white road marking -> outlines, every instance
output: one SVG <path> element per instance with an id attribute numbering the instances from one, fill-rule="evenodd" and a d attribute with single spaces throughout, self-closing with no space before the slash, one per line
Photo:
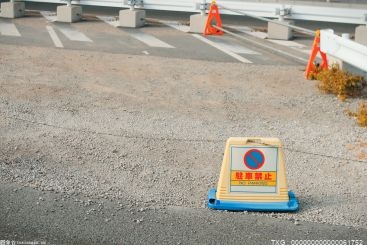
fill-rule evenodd
<path id="1" fill-rule="evenodd" d="M 213 40 L 208 40 L 210 41 L 217 44 L 216 46 L 221 47 L 221 51 L 225 50 L 227 51 L 231 51 L 236 54 L 250 54 L 257 55 L 261 54 L 257 52 L 244 47 L 240 45 L 236 44 L 229 43 L 223 40 L 215 39 Z M 186 25 L 183 25 L 178 22 L 161 21 L 161 23 L 176 29 L 180 31 L 188 33 L 190 29 L 190 27 Z M 248 61 L 244 63 L 251 63 L 253 62 L 246 60 Z M 242 58 L 241 60 L 245 59 L 244 58 L 240 56 L 238 56 Z M 205 40 L 199 39 L 203 41 Z"/>
<path id="2" fill-rule="evenodd" d="M 47 31 L 48 31 L 51 38 L 54 43 L 55 46 L 59 48 L 63 48 L 63 45 L 61 41 L 57 35 L 55 31 L 52 26 L 46 26 Z"/>
<path id="3" fill-rule="evenodd" d="M 56 12 L 44 11 L 40 11 L 40 14 L 49 21 L 52 22 L 58 21 L 57 20 L 57 14 Z"/>
<path id="4" fill-rule="evenodd" d="M 235 30 L 237 30 L 241 32 L 261 39 L 266 39 L 268 35 L 267 33 L 259 31 L 256 31 L 249 27 L 245 26 L 228 26 L 231 28 Z"/>
<path id="5" fill-rule="evenodd" d="M 241 62 L 246 63 L 252 63 L 251 61 L 229 50 L 228 50 L 214 42 L 200 35 L 196 34 L 192 34 L 192 36 L 214 47 L 225 53 L 230 56 L 236 59 Z"/>
<path id="6" fill-rule="evenodd" d="M 164 24 L 180 31 L 188 33 L 190 31 L 190 27 L 186 25 L 183 25 L 178 22 L 163 21 L 159 21 Z"/>
<path id="7" fill-rule="evenodd" d="M 111 16 L 95 16 L 99 19 L 112 26 L 117 27 L 119 26 L 119 22 L 115 17 Z"/>
<path id="8" fill-rule="evenodd" d="M 301 49 L 306 48 L 306 46 L 302 44 L 292 41 L 286 40 L 281 40 L 267 39 L 271 42 L 281 45 L 293 48 L 297 48 Z"/>
<path id="9" fill-rule="evenodd" d="M 142 42 L 151 47 L 168 48 L 175 48 L 175 47 L 169 44 L 164 42 L 153 36 L 149 34 L 136 32 L 137 33 L 128 33 L 129 35 L 138 40 Z M 110 16 L 97 16 L 97 18 L 112 26 L 117 27 L 119 27 L 119 22 L 117 19 L 117 18 Z"/>
<path id="10" fill-rule="evenodd" d="M 311 55 L 312 51 L 313 50 L 300 50 L 301 52 L 307 54 L 309 57 Z M 320 52 L 318 52 L 316 56 L 318 58 L 322 59 L 321 54 L 320 56 Z"/>
<path id="11" fill-rule="evenodd" d="M 255 55 L 259 55 L 261 54 L 257 52 L 250 49 L 244 47 L 240 45 L 227 42 L 225 40 L 215 39 L 211 39 L 212 42 L 214 42 L 223 48 L 231 51 L 237 54 L 248 54 Z"/>
<path id="12" fill-rule="evenodd" d="M 149 34 L 144 33 L 140 32 L 135 32 L 137 33 L 129 33 L 129 35 L 130 35 L 136 39 L 146 44 L 151 47 L 169 48 L 176 48 L 164 42 Z"/>
<path id="13" fill-rule="evenodd" d="M 1 35 L 10 36 L 15 36 L 20 37 L 21 35 L 16 27 L 14 23 L 2 22 L 0 22 L 0 33 Z"/>
<path id="14" fill-rule="evenodd" d="M 70 26 L 66 25 L 67 26 L 57 26 L 57 27 L 66 37 L 72 41 L 90 42 L 94 42 L 84 34 L 81 32 L 75 29 Z"/>

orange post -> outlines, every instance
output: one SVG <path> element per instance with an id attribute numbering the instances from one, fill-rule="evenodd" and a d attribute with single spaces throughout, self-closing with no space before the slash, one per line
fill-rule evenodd
<path id="1" fill-rule="evenodd" d="M 223 31 L 219 30 L 212 26 L 211 25 L 212 20 L 215 19 L 216 23 L 216 24 L 218 27 L 222 27 L 222 23 L 219 12 L 218 6 L 217 6 L 215 1 L 212 1 L 209 11 L 207 20 L 206 25 L 204 31 L 204 35 L 222 35 L 223 33 Z"/>
<path id="2" fill-rule="evenodd" d="M 320 67 L 323 69 L 328 69 L 328 65 L 327 58 L 326 54 L 320 50 L 320 30 L 316 31 L 315 39 L 314 40 L 311 54 L 306 68 L 305 75 L 306 79 L 310 79 L 309 78 L 311 72 L 316 72 L 316 67 L 314 63 L 314 61 L 319 51 L 322 59 L 322 62 Z"/>

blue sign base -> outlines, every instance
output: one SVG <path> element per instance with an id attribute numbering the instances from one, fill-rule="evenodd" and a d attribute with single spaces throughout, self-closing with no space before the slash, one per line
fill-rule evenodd
<path id="1" fill-rule="evenodd" d="M 292 212 L 297 211 L 299 207 L 297 199 L 294 193 L 291 191 L 288 192 L 289 198 L 289 202 L 250 202 L 230 201 L 216 200 L 216 190 L 217 189 L 213 188 L 209 190 L 208 197 L 208 207 L 212 209 L 222 210 L 239 211 L 253 211 L 270 212 L 274 211 L 285 212 Z"/>

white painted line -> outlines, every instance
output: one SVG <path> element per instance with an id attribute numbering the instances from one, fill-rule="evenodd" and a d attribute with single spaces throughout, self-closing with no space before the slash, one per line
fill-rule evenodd
<path id="1" fill-rule="evenodd" d="M 178 30 L 184 32 L 188 33 L 190 31 L 190 27 L 186 25 L 183 25 L 178 22 L 163 21 L 159 21 L 162 23 L 168 26 Z"/>
<path id="2" fill-rule="evenodd" d="M 90 42 L 94 42 L 84 34 L 81 32 L 75 29 L 68 25 L 64 25 L 66 26 L 57 26 L 57 27 L 66 37 L 72 41 Z"/>
<path id="3" fill-rule="evenodd" d="M 257 52 L 242 46 L 237 44 L 226 42 L 228 41 L 217 39 L 212 39 L 210 40 L 214 42 L 223 48 L 231 51 L 237 54 L 248 54 L 255 55 L 259 55 L 261 54 Z"/>
<path id="4" fill-rule="evenodd" d="M 266 39 L 268 35 L 267 33 L 253 30 L 252 28 L 245 26 L 228 26 L 231 28 L 235 30 L 237 30 L 241 32 L 261 39 Z"/>
<path id="5" fill-rule="evenodd" d="M 56 12 L 44 11 L 40 11 L 40 14 L 49 21 L 52 22 L 58 21 L 57 20 L 57 14 Z"/>
<path id="6" fill-rule="evenodd" d="M 135 33 L 129 33 L 131 36 L 140 41 L 146 44 L 151 47 L 169 48 L 176 48 L 164 42 L 149 34 L 138 32 Z"/>
<path id="7" fill-rule="evenodd" d="M 232 51 L 226 49 L 208 39 L 201 36 L 202 35 L 195 34 L 193 34 L 191 35 L 198 39 L 216 48 L 230 56 L 236 59 L 241 62 L 246 63 L 252 63 L 251 61 L 237 54 L 232 52 Z"/>
<path id="8" fill-rule="evenodd" d="M 0 22 L 0 33 L 1 35 L 10 36 L 15 36 L 20 37 L 21 35 L 16 27 L 14 23 L 2 22 Z"/>
<path id="9" fill-rule="evenodd" d="M 300 50 L 301 52 L 307 54 L 309 57 L 311 55 L 312 51 L 313 50 Z M 320 56 L 320 52 L 318 52 L 316 56 L 318 58 L 322 59 L 321 54 Z"/>
<path id="10" fill-rule="evenodd" d="M 119 22 L 115 17 L 111 16 L 95 16 L 99 19 L 110 25 L 114 27 L 118 27 L 119 26 Z"/>
<path id="11" fill-rule="evenodd" d="M 264 32 L 256 31 L 244 31 L 244 33 L 245 33 L 252 36 L 257 37 L 255 38 L 266 39 L 268 36 L 268 34 Z"/>
<path id="12" fill-rule="evenodd" d="M 214 40 L 210 40 L 215 43 L 223 49 L 226 50 L 232 51 L 233 53 L 240 54 L 249 54 L 257 55 L 261 54 L 257 52 L 244 47 L 240 45 L 236 44 L 229 43 L 223 40 L 220 40 L 216 39 Z M 190 27 L 186 25 L 183 25 L 178 22 L 161 21 L 161 23 L 176 29 L 180 31 L 188 33 L 190 29 Z"/>
<path id="13" fill-rule="evenodd" d="M 61 40 L 60 40 L 52 26 L 46 26 L 47 31 L 48 31 L 51 38 L 54 43 L 55 46 L 59 48 L 63 48 L 63 44 L 61 42 Z"/>
<path id="14" fill-rule="evenodd" d="M 305 45 L 292 41 L 286 40 L 278 40 L 268 39 L 268 41 L 281 45 L 293 48 L 297 48 L 302 49 L 306 47 Z"/>

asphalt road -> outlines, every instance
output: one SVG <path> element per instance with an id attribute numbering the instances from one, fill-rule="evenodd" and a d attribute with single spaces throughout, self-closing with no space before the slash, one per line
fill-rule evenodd
<path id="1" fill-rule="evenodd" d="M 43 192 L 13 184 L 7 184 L 1 183 L 0 194 L 0 206 L 2 210 L 0 214 L 0 239 L 22 242 L 44 242 L 48 244 L 199 244 L 227 244 L 231 243 L 272 245 L 284 241 L 289 244 L 310 240 L 334 240 L 336 244 L 346 242 L 353 244 L 363 244 L 366 240 L 366 230 L 358 228 L 306 222 L 296 223 L 294 219 L 284 220 L 273 218 L 257 216 L 247 213 L 214 211 L 206 209 L 196 209 L 180 207 L 169 207 L 163 210 L 147 209 L 142 211 L 133 209 L 119 207 L 115 202 L 103 201 L 103 211 L 86 215 L 86 210 L 98 210 L 101 201 L 90 199 L 77 195 L 70 199 L 63 200 L 63 195 L 50 192 Z M 352 241 L 362 239 L 362 243 Z"/>
<path id="2" fill-rule="evenodd" d="M 188 33 L 188 22 L 190 13 L 184 13 L 160 11 L 147 11 L 147 26 L 139 29 L 119 28 L 114 26 L 116 17 L 119 9 L 102 7 L 84 6 L 84 16 L 82 22 L 69 24 L 55 22 L 55 14 L 56 5 L 35 3 L 26 3 L 28 11 L 26 17 L 14 20 L 0 19 L 0 30 L 2 28 L 1 43 L 25 45 L 44 47 L 53 47 L 80 50 L 99 50 L 105 52 L 141 55 L 142 54 L 155 56 L 188 59 L 207 60 L 223 62 L 236 62 L 260 64 L 299 65 L 304 65 L 307 61 L 313 38 L 305 35 L 295 33 L 295 39 L 291 41 L 269 41 L 266 37 L 266 23 L 238 16 L 223 16 L 223 23 L 233 31 L 244 36 L 248 40 L 239 40 L 229 35 L 204 37 Z M 330 24 L 318 22 L 296 22 L 297 25 L 314 30 L 321 28 L 330 28 Z M 349 32 L 353 36 L 355 25 L 332 24 L 337 33 Z"/>

